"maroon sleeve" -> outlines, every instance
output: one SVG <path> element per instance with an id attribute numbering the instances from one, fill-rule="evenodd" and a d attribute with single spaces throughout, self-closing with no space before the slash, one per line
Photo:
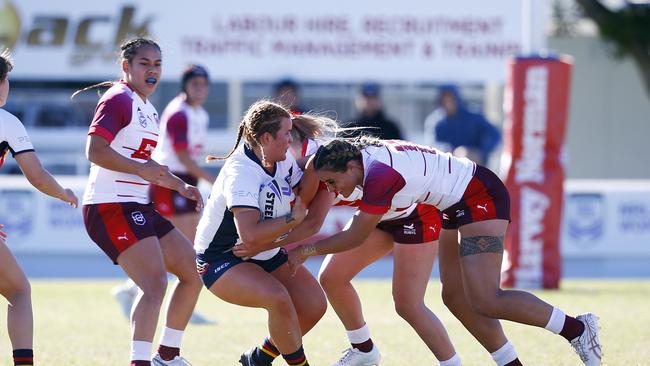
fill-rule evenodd
<path id="1" fill-rule="evenodd" d="M 182 111 L 177 111 L 171 115 L 167 122 L 167 132 L 172 141 L 172 145 L 175 151 L 182 150 L 186 150 L 189 144 L 188 139 L 188 121 L 186 113 Z"/>
<path id="2" fill-rule="evenodd" d="M 122 92 L 106 96 L 101 99 L 98 104 L 89 130 L 89 135 L 95 134 L 102 137 L 111 142 L 119 131 L 130 123 L 132 118 L 132 98 L 126 93 Z"/>
<path id="3" fill-rule="evenodd" d="M 364 212 L 375 215 L 385 214 L 390 209 L 392 200 L 396 193 L 402 189 L 406 183 L 401 174 L 391 167 L 383 163 L 376 161 L 372 161 L 368 167 L 368 172 L 364 184 L 362 201 L 359 209 Z"/>

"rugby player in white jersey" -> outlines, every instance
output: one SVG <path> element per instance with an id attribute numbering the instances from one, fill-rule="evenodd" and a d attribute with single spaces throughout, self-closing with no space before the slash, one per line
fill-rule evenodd
<path id="1" fill-rule="evenodd" d="M 513 346 L 505 338 L 495 339 L 491 335 L 498 334 L 498 318 L 545 328 L 569 340 L 585 365 L 600 365 L 602 351 L 598 336 L 597 317 L 591 312 L 574 317 L 566 315 L 558 308 L 548 304 L 528 292 L 501 289 L 499 280 L 503 253 L 503 236 L 510 220 L 508 191 L 495 174 L 465 158 L 459 158 L 432 148 L 402 141 L 385 141 L 363 138 L 356 141 L 334 140 L 320 147 L 313 157 L 313 165 L 320 180 L 345 196 L 351 194 L 357 186 L 363 189 L 363 198 L 357 214 L 343 231 L 323 240 L 292 250 L 289 254 L 290 265 L 300 265 L 310 255 L 337 253 L 357 246 L 368 237 L 384 213 L 419 203 L 432 204 L 442 212 L 442 231 L 440 235 L 440 256 L 457 265 L 448 267 L 441 260 L 441 279 L 443 286 L 443 301 L 454 314 L 490 352 L 498 365 L 517 365 Z M 458 245 L 458 233 L 462 237 Z"/>
<path id="2" fill-rule="evenodd" d="M 0 168 L 6 156 L 10 152 L 25 176 L 32 185 L 40 191 L 48 195 L 68 203 L 76 209 L 78 200 L 74 193 L 69 189 L 61 187 L 48 171 L 43 168 L 35 152 L 30 139 L 23 125 L 18 118 L 2 108 L 7 101 L 9 90 L 8 74 L 13 66 L 10 53 L 6 50 L 0 50 Z M 6 233 L 0 231 L 0 292 L 9 302 L 7 318 L 7 327 L 12 346 L 14 365 L 34 365 L 33 344 L 33 318 L 30 285 L 27 278 L 6 244 Z M 0 223 L 0 229 L 4 226 Z"/>
<path id="3" fill-rule="evenodd" d="M 302 175 L 294 159 L 287 151 L 291 142 L 292 121 L 289 111 L 274 102 L 260 101 L 250 106 L 240 124 L 235 146 L 225 159 L 225 163 L 218 175 L 197 228 L 195 247 L 197 254 L 197 267 L 207 289 L 222 300 L 242 306 L 267 309 L 270 336 L 260 346 L 243 353 L 239 359 L 243 366 L 271 365 L 273 359 L 281 354 L 289 365 L 309 365 L 302 346 L 302 335 L 306 334 L 324 314 L 326 309 L 326 298 L 315 278 L 302 266 L 296 267 L 296 275 L 292 278 L 287 262 L 287 254 L 276 240 L 300 224 L 306 214 L 306 209 L 300 198 L 296 198 L 290 213 L 280 217 L 264 217 L 265 207 L 261 207 L 259 196 L 260 188 L 272 179 L 282 194 L 282 199 L 291 199 Z M 258 253 L 250 258 L 241 258 L 233 254 L 233 249 L 241 242 Z M 244 144 L 238 146 L 243 137 Z"/>
<path id="4" fill-rule="evenodd" d="M 112 85 L 100 99 L 88 134 L 86 152 L 91 164 L 90 173 L 83 200 L 84 221 L 89 236 L 115 264 L 119 264 L 142 291 L 134 303 L 131 314 L 132 325 L 131 366 L 169 365 L 180 366 L 189 364 L 180 354 L 181 340 L 201 290 L 201 283 L 195 269 L 195 255 L 190 241 L 166 219 L 156 212 L 148 196 L 149 185 L 153 183 L 177 191 L 183 196 L 197 201 L 197 209 L 201 209 L 202 201 L 198 188 L 187 184 L 150 158 L 159 136 L 159 120 L 157 111 L 148 98 L 156 89 L 160 79 L 162 59 L 160 48 L 154 41 L 137 37 L 121 45 L 120 64 L 124 78 Z M 151 355 L 152 343 L 167 284 L 167 272 L 177 275 L 179 281 L 173 289 L 167 308 L 167 314 L 158 352 L 152 360 Z"/>
<path id="5" fill-rule="evenodd" d="M 198 65 L 189 65 L 183 73 L 181 79 L 181 91 L 167 106 L 162 114 L 158 144 L 151 157 L 155 161 L 168 167 L 171 172 L 192 186 L 197 186 L 200 178 L 212 184 L 215 178 L 198 164 L 201 159 L 207 136 L 209 121 L 209 116 L 203 105 L 207 99 L 209 91 L 209 76 L 206 69 Z M 194 240 L 199 214 L 196 210 L 196 201 L 185 197 L 176 191 L 168 188 L 151 184 L 149 194 L 157 212 L 167 219 L 191 241 Z M 124 283 L 113 288 L 111 292 L 120 303 L 124 314 L 128 317 L 138 291 L 137 285 L 130 279 Z M 198 324 L 208 324 L 214 322 L 194 310 L 189 323 Z"/>

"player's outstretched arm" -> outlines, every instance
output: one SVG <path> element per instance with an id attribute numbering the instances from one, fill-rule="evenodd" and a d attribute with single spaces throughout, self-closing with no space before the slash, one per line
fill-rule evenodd
<path id="1" fill-rule="evenodd" d="M 37 189 L 47 195 L 60 199 L 65 202 L 76 208 L 78 204 L 78 199 L 74 193 L 70 189 L 62 187 L 42 165 L 36 154 L 31 151 L 16 154 L 15 159 L 28 181 Z"/>
<path id="2" fill-rule="evenodd" d="M 342 231 L 329 237 L 312 244 L 308 244 L 295 248 L 289 252 L 289 264 L 293 271 L 305 261 L 309 256 L 330 254 L 345 251 L 361 245 L 374 229 L 381 219 L 382 215 L 375 215 L 360 211 L 357 211 L 353 217 L 352 221 L 348 227 Z"/>

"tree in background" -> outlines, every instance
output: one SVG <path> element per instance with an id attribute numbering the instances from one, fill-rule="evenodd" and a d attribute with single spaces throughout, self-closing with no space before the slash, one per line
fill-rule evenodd
<path id="1" fill-rule="evenodd" d="M 615 55 L 618 57 L 631 56 L 637 65 L 643 80 L 648 99 L 650 96 L 650 1 L 645 0 L 627 1 L 624 6 L 616 10 L 609 9 L 600 0 L 576 0 L 582 9 L 585 15 L 597 24 L 602 38 L 614 45 Z"/>

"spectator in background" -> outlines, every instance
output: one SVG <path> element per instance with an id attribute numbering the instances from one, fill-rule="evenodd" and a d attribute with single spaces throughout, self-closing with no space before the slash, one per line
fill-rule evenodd
<path id="1" fill-rule="evenodd" d="M 356 131 L 350 135 L 356 135 L 360 134 L 369 135 L 382 139 L 390 140 L 395 139 L 402 140 L 402 135 L 397 123 L 387 118 L 384 112 L 380 95 L 381 89 L 379 84 L 372 82 L 363 83 L 360 89 L 360 94 L 356 100 L 356 106 L 359 114 L 345 127 L 368 127 Z"/>
<path id="2" fill-rule="evenodd" d="M 299 88 L 298 84 L 294 81 L 288 78 L 280 81 L 276 84 L 274 88 L 275 96 L 275 100 L 280 104 L 289 110 L 291 114 L 295 115 L 299 115 L 305 113 L 306 109 L 300 104 L 300 99 Z"/>
<path id="3" fill-rule="evenodd" d="M 425 119 L 425 134 L 427 144 L 453 153 L 457 156 L 465 156 L 481 165 L 486 165 L 490 154 L 500 142 L 501 134 L 481 113 L 470 110 L 461 96 L 457 87 L 453 85 L 442 86 L 438 100 L 439 107 Z"/>

